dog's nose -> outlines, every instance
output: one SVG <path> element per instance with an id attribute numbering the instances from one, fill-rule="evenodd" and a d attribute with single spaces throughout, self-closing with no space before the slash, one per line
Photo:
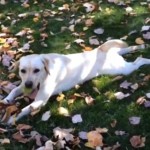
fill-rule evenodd
<path id="1" fill-rule="evenodd" d="M 33 84 L 33 82 L 31 81 L 26 81 L 25 83 L 25 87 L 28 88 L 32 88 Z"/>

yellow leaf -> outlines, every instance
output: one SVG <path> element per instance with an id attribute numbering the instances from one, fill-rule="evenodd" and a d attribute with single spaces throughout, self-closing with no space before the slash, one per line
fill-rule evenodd
<path id="1" fill-rule="evenodd" d="M 68 109 L 67 109 L 63 107 L 59 107 L 58 110 L 59 114 L 65 116 L 69 116 L 69 112 Z"/>
<path id="2" fill-rule="evenodd" d="M 65 96 L 65 95 L 61 93 L 61 94 L 58 95 L 60 96 L 57 96 L 56 100 L 59 102 L 63 100 Z"/>
<path id="3" fill-rule="evenodd" d="M 137 38 L 136 37 L 135 43 L 140 45 L 145 43 L 141 37 Z"/>
<path id="4" fill-rule="evenodd" d="M 86 51 L 90 51 L 94 49 L 90 47 L 84 47 L 85 48 L 82 50 Z"/>
<path id="5" fill-rule="evenodd" d="M 2 44 L 6 42 L 6 39 L 2 38 L 0 38 L 0 44 Z"/>
<path id="6" fill-rule="evenodd" d="M 34 22 L 38 22 L 39 21 L 39 17 L 34 17 L 33 20 Z"/>

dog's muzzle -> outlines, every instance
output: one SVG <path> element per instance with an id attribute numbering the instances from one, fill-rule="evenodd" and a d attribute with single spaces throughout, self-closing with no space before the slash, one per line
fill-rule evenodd
<path id="1" fill-rule="evenodd" d="M 31 89 L 33 86 L 33 82 L 31 81 L 26 81 L 25 83 L 25 87 Z"/>

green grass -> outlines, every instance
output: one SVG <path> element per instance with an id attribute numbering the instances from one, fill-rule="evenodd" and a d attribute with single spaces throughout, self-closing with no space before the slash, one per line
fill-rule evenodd
<path id="1" fill-rule="evenodd" d="M 120 101 L 116 100 L 113 94 L 118 91 L 123 90 L 118 86 L 125 80 L 134 83 L 140 83 L 144 77 L 139 76 L 143 72 L 146 76 L 150 73 L 149 66 L 145 66 L 128 76 L 124 76 L 121 80 L 113 81 L 114 76 L 107 76 L 107 75 L 96 78 L 81 85 L 81 86 L 78 90 L 74 89 L 64 92 L 66 98 L 60 103 L 56 101 L 56 96 L 51 97 L 50 100 L 40 113 L 33 117 L 29 116 L 22 119 L 19 123 L 23 123 L 32 125 L 34 129 L 43 135 L 46 135 L 49 139 L 53 138 L 53 128 L 58 126 L 62 128 L 75 128 L 75 134 L 81 131 L 90 131 L 98 127 L 105 127 L 110 130 L 104 136 L 104 143 L 109 146 L 113 145 L 118 141 L 121 145 L 121 150 L 131 150 L 135 149 L 130 145 L 129 139 L 134 135 L 140 135 L 146 137 L 145 147 L 140 149 L 146 150 L 150 150 L 150 129 L 149 124 L 150 120 L 149 109 L 143 107 L 136 104 L 136 100 L 141 96 L 143 96 L 148 92 L 150 92 L 150 81 L 148 81 L 131 95 L 131 96 Z M 31 49 L 36 53 L 50 53 L 48 52 L 67 54 L 71 53 L 82 52 L 82 48 L 73 42 L 78 38 L 85 39 L 85 46 L 96 47 L 89 45 L 88 38 L 94 35 L 101 41 L 106 41 L 107 37 L 120 38 L 126 35 L 133 30 L 137 30 L 137 33 L 129 36 L 126 41 L 130 44 L 135 44 L 135 39 L 142 36 L 140 32 L 141 28 L 145 23 L 145 19 L 149 16 L 149 9 L 147 5 L 140 5 L 140 1 L 134 1 L 126 5 L 131 6 L 136 14 L 137 15 L 127 15 L 125 11 L 125 7 L 108 3 L 103 0 L 101 4 L 100 3 L 101 10 L 96 10 L 87 14 L 83 5 L 84 2 L 78 1 L 75 3 L 63 0 L 59 0 L 53 3 L 55 6 L 54 8 L 51 2 L 43 1 L 45 2 L 39 1 L 36 5 L 31 0 L 29 8 L 23 8 L 20 3 L 15 4 L 11 1 L 4 5 L 0 5 L 0 23 L 10 28 L 12 38 L 17 33 L 24 28 L 30 28 L 34 30 L 33 37 L 35 41 L 31 45 Z M 0 145 L 0 150 L 31 150 L 35 144 L 35 141 L 25 144 L 21 144 L 11 138 L 12 132 L 5 135 L 0 135 L 0 138 L 7 137 L 11 139 L 11 143 L 8 145 Z M 69 27 L 69 22 L 73 19 L 90 18 L 93 17 L 94 24 L 85 31 L 83 29 L 85 26 L 84 19 L 80 23 L 75 26 L 75 32 L 79 34 L 76 38 L 68 29 L 61 32 L 62 26 Z M 59 106 L 67 107 L 71 115 L 78 114 L 82 114 L 83 122 L 79 124 L 73 124 L 70 117 L 65 117 L 58 114 L 57 110 Z M 75 93 L 83 93 L 81 92 L 88 93 L 95 99 L 95 104 L 89 106 L 85 103 L 84 98 L 77 98 L 73 104 L 69 105 L 67 104 L 67 100 Z M 141 55 L 144 57 L 149 57 L 150 53 L 148 48 L 144 51 L 126 55 L 125 58 L 129 60 L 133 60 L 137 57 Z M 48 34 L 48 38 L 44 41 L 48 47 L 41 46 L 40 41 L 41 38 L 39 29 L 44 28 L 43 21 L 47 22 L 44 32 Z M 41 15 L 38 22 L 33 22 L 34 15 L 30 15 L 23 19 L 19 19 L 18 14 L 25 13 L 30 13 L 35 11 Z M 128 119 L 132 116 L 137 116 L 141 117 L 141 121 L 139 125 L 134 126 L 130 124 Z M 42 114 L 47 110 L 51 110 L 52 114 L 51 118 L 47 122 L 42 122 L 41 119 Z M 47 9 L 57 12 L 55 16 L 44 17 L 42 12 L 40 13 L 41 10 L 45 11 Z M 59 6 L 68 3 L 72 9 L 68 11 L 58 11 Z M 0 78 L 2 80 L 7 80 L 7 70 L 1 64 L 0 69 L 3 74 Z M 25 36 L 17 38 L 20 47 L 28 41 L 27 37 Z M 95 35 L 93 30 L 100 27 L 104 28 L 105 32 L 101 35 Z M 127 134 L 123 136 L 118 136 L 113 133 L 117 130 L 124 130 Z M 112 128 L 110 124 L 115 119 L 117 120 L 117 124 L 115 128 Z M 84 146 L 84 142 L 81 140 L 81 150 L 88 150 L 88 148 Z M 93 90 L 93 87 L 97 87 L 101 93 L 100 95 Z M 68 49 L 64 48 L 70 43 L 72 48 Z M 17 21 L 15 25 L 11 25 L 13 19 Z M 99 4 L 99 0 L 94 0 L 95 4 Z M 57 19 L 63 19 L 61 21 Z"/>

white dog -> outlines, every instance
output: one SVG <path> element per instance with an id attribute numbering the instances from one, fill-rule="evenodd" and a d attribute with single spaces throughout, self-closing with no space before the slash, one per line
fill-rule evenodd
<path id="1" fill-rule="evenodd" d="M 110 40 L 103 44 L 97 48 L 91 51 L 84 52 L 75 54 L 64 55 L 60 54 L 42 54 L 38 55 L 36 54 L 25 56 L 21 58 L 18 64 L 19 68 L 19 74 L 22 81 L 20 85 L 16 88 L 12 90 L 8 96 L 4 99 L 4 103 L 12 103 L 17 96 L 21 95 L 24 91 L 33 92 L 36 88 L 38 91 L 34 101 L 29 105 L 22 109 L 22 110 L 16 117 L 16 121 L 22 117 L 31 113 L 31 106 L 33 110 L 34 109 L 40 108 L 46 104 L 49 99 L 52 95 L 60 93 L 86 81 L 102 74 L 108 74 L 113 75 L 120 74 L 127 75 L 137 69 L 141 66 L 146 64 L 150 64 L 150 59 L 143 58 L 139 57 L 133 62 L 129 62 L 125 61 L 122 55 L 127 53 L 132 52 L 138 49 L 145 49 L 144 45 L 134 46 L 128 47 L 126 43 L 120 40 Z M 13 123 L 14 119 L 12 116 L 8 121 L 9 124 Z"/>

